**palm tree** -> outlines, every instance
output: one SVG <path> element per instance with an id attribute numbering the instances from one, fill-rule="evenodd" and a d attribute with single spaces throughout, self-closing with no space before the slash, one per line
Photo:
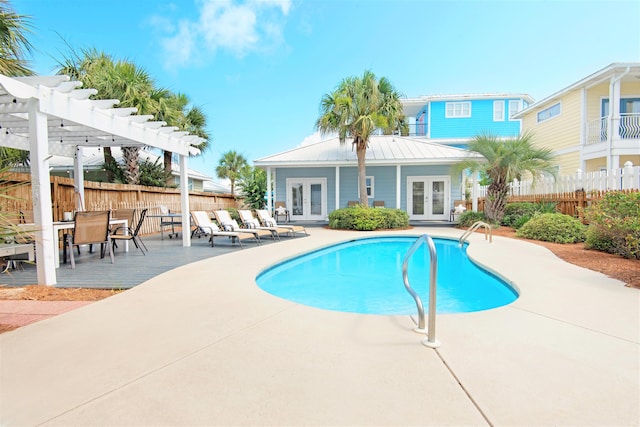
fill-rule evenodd
<path id="1" fill-rule="evenodd" d="M 478 153 L 483 156 L 485 160 L 467 160 L 459 164 L 454 168 L 456 171 L 469 170 L 473 172 L 482 171 L 489 180 L 489 184 L 484 211 L 486 216 L 490 221 L 498 223 L 502 220 L 508 197 L 509 185 L 514 179 L 521 179 L 522 175 L 526 173 L 530 174 L 534 180 L 538 178 L 543 174 L 548 174 L 555 177 L 557 172 L 552 160 L 553 156 L 550 149 L 533 147 L 533 133 L 526 132 L 512 139 L 500 140 L 495 136 L 483 134 L 475 137 L 468 145 L 469 150 Z"/>
<path id="2" fill-rule="evenodd" d="M 26 33 L 31 32 L 30 17 L 16 14 L 11 8 L 7 0 L 0 0 L 0 73 L 9 76 L 15 76 L 34 75 L 33 71 L 28 68 L 24 55 L 32 52 L 33 47 L 26 37 Z"/>
<path id="3" fill-rule="evenodd" d="M 168 126 L 175 126 L 181 131 L 185 131 L 198 136 L 204 139 L 201 143 L 195 146 L 203 153 L 209 146 L 210 137 L 206 130 L 206 117 L 202 109 L 196 106 L 189 107 L 189 98 L 184 94 L 179 93 L 177 94 L 172 93 L 167 90 L 159 90 L 152 94 L 152 98 L 157 100 L 157 106 L 158 110 L 155 117 L 156 120 L 165 121 Z M 172 171 L 171 165 L 173 153 L 165 150 L 163 156 L 165 172 L 169 178 Z"/>
<path id="4" fill-rule="evenodd" d="M 365 158 L 370 136 L 380 129 L 385 133 L 401 132 L 406 126 L 400 95 L 386 78 L 377 79 L 373 72 L 366 70 L 362 77 L 350 77 L 343 79 L 334 91 L 323 96 L 321 103 L 321 114 L 316 123 L 316 128 L 323 134 L 337 132 L 341 143 L 345 143 L 348 137 L 356 148 L 358 168 L 360 204 L 368 206 L 368 199 L 366 189 L 366 175 Z"/>
<path id="5" fill-rule="evenodd" d="M 71 48 L 69 54 L 58 61 L 58 69 L 57 74 L 62 75 L 67 75 L 73 80 L 81 81 L 84 88 L 95 88 L 99 93 L 93 97 L 97 99 L 114 99 L 107 92 L 106 81 L 105 77 L 114 66 L 112 57 L 104 52 L 93 49 L 82 49 L 79 53 Z M 114 171 L 118 168 L 116 161 L 112 154 L 111 147 L 106 146 L 103 148 L 104 156 L 105 170 L 107 182 L 113 182 L 115 179 Z"/>
<path id="6" fill-rule="evenodd" d="M 233 150 L 231 150 L 223 154 L 223 155 L 219 162 L 219 165 L 216 169 L 217 178 L 230 179 L 231 192 L 235 197 L 235 182 L 239 179 L 249 166 L 245 157 Z"/>
<path id="7" fill-rule="evenodd" d="M 82 49 L 79 54 L 72 50 L 69 56 L 65 57 L 58 63 L 59 67 L 58 74 L 65 74 L 74 79 L 82 81 L 84 87 L 95 88 L 98 92 L 95 99 L 120 99 L 119 107 L 135 107 L 140 115 L 155 115 L 158 109 L 156 100 L 150 96 L 155 90 L 155 84 L 148 72 L 129 61 L 114 61 L 110 55 L 95 49 Z M 125 179 L 127 183 L 135 184 L 139 182 L 140 172 L 138 160 L 139 152 L 139 147 L 123 147 L 122 150 L 125 167 Z M 107 172 L 114 170 L 115 160 L 112 155 L 110 147 L 104 147 L 104 155 Z M 107 177 L 108 181 L 113 181 L 114 177 L 111 172 Z"/>

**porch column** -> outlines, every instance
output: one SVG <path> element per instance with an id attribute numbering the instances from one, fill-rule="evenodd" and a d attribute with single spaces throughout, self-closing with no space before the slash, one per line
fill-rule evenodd
<path id="1" fill-rule="evenodd" d="M 588 105 L 587 100 L 588 96 L 587 89 L 583 88 L 581 91 L 581 115 L 580 138 L 579 163 L 580 168 L 584 169 L 584 153 L 583 155 L 584 149 L 587 145 L 587 139 L 589 136 L 588 127 L 589 125 L 588 120 L 587 109 Z"/>
<path id="2" fill-rule="evenodd" d="M 266 170 L 267 188 L 267 209 L 269 213 L 273 212 L 273 203 L 275 200 L 276 194 L 275 185 L 271 191 L 272 185 L 271 168 L 267 166 Z M 273 193 L 273 199 L 271 196 Z"/>
<path id="3" fill-rule="evenodd" d="M 335 172 L 335 180 L 336 178 L 335 187 L 335 207 L 334 211 L 340 208 L 340 167 L 336 165 Z"/>
<path id="4" fill-rule="evenodd" d="M 53 245 L 58 245 L 58 239 L 53 237 L 52 214 L 52 207 L 49 167 L 47 115 L 39 111 L 39 99 L 32 98 L 28 100 L 29 146 L 33 205 L 36 241 L 36 254 L 37 260 L 36 267 L 38 284 L 53 285 L 57 284 L 54 255 L 56 252 Z"/>
<path id="5" fill-rule="evenodd" d="M 401 205 L 401 190 L 402 186 L 401 179 L 401 167 L 400 165 L 396 165 L 396 209 L 400 209 Z"/>
<path id="6" fill-rule="evenodd" d="M 181 201 L 182 223 L 182 237 L 183 247 L 190 247 L 191 245 L 190 211 L 188 183 L 187 166 L 187 156 L 183 155 L 179 155 L 180 165 L 180 189 Z"/>

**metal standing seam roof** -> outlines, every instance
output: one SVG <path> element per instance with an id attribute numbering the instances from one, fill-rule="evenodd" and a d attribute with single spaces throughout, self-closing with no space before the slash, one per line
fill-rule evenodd
<path id="1" fill-rule="evenodd" d="M 468 159 L 478 159 L 483 157 L 479 154 L 463 149 L 448 146 L 428 141 L 406 137 L 389 135 L 381 136 L 370 136 L 369 145 L 365 158 L 368 165 L 423 164 L 452 164 Z M 357 164 L 356 152 L 349 140 L 342 144 L 337 136 L 326 140 L 269 156 L 254 161 L 255 166 L 280 166 L 284 167 L 305 166 L 331 166 L 348 165 L 353 166 Z"/>

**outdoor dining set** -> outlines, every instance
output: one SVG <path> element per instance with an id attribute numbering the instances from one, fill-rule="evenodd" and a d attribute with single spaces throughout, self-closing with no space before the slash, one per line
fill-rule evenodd
<path id="1" fill-rule="evenodd" d="M 158 220 L 162 239 L 166 228 L 169 227 L 168 238 L 178 237 L 178 231 L 181 226 L 181 213 L 172 212 L 162 205 L 150 214 L 150 208 L 132 209 L 127 208 L 108 210 L 65 212 L 62 221 L 53 221 L 53 239 L 59 243 L 54 245 L 55 268 L 60 267 L 60 257 L 65 265 L 69 259 L 72 270 L 76 265 L 76 254 L 81 254 L 81 247 L 88 247 L 90 254 L 99 244 L 100 258 L 104 258 L 108 252 L 111 263 L 115 263 L 114 254 L 120 243 L 128 253 L 130 241 L 146 256 L 148 249 L 141 237 L 141 230 L 146 219 Z M 303 225 L 279 224 L 267 210 L 255 210 L 256 215 L 250 210 L 239 210 L 233 216 L 230 210 L 211 210 L 213 211 L 195 210 L 190 212 L 191 224 L 190 234 L 192 238 L 208 237 L 208 242 L 214 247 L 214 239 L 222 237 L 229 239 L 232 245 L 243 247 L 242 242 L 248 240 L 260 245 L 263 238 L 270 238 L 276 241 L 282 236 L 295 237 L 298 233 L 309 234 Z M 12 238 L 0 245 L 0 259 L 5 260 L 4 269 L 24 260 L 36 261 L 34 247 L 35 243 L 33 213 L 24 210 L 17 215 L 18 220 Z M 59 255 L 62 246 L 62 257 Z"/>

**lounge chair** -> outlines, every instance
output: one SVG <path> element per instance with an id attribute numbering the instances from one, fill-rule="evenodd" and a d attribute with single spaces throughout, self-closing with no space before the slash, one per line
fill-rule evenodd
<path id="1" fill-rule="evenodd" d="M 271 237 L 275 240 L 272 232 L 268 230 L 251 228 L 241 228 L 236 220 L 232 219 L 232 218 L 229 212 L 225 210 L 219 210 L 215 211 L 212 211 L 218 223 L 225 231 L 230 231 L 251 233 L 255 235 L 256 239 L 259 241 L 263 236 L 267 236 Z"/>
<path id="2" fill-rule="evenodd" d="M 261 209 L 256 210 L 259 219 L 263 226 L 268 227 L 275 227 L 284 228 L 288 230 L 294 238 L 296 233 L 305 233 L 306 236 L 308 233 L 305 228 L 305 227 L 297 225 L 284 225 L 278 224 L 274 218 L 269 214 L 267 210 Z"/>
<path id="3" fill-rule="evenodd" d="M 221 230 L 216 223 L 211 220 L 208 213 L 204 211 L 191 211 L 191 216 L 196 227 L 193 233 L 198 233 L 211 236 L 210 237 L 211 246 L 214 247 L 214 237 L 219 236 L 225 236 L 231 238 L 234 243 L 236 240 L 242 249 L 241 238 L 253 238 L 255 242 L 259 244 L 259 242 L 254 234 L 241 232 L 227 231 Z"/>
<path id="4" fill-rule="evenodd" d="M 255 218 L 250 210 L 238 210 L 241 220 L 245 228 L 254 229 L 258 229 L 267 230 L 271 232 L 274 237 L 280 238 L 280 234 L 287 234 L 291 231 L 285 227 L 263 226 L 257 218 Z"/>

